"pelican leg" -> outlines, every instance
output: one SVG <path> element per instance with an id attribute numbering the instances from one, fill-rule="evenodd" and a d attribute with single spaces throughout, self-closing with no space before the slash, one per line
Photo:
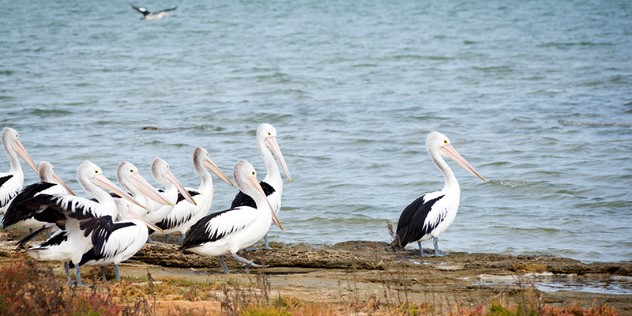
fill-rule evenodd
<path id="1" fill-rule="evenodd" d="M 117 281 L 121 281 L 121 279 L 119 271 L 119 265 L 117 264 L 114 265 L 114 270 L 115 276 Z"/>
<path id="2" fill-rule="evenodd" d="M 417 241 L 419 250 L 419 255 L 423 257 L 424 256 L 423 249 L 421 244 L 421 240 L 419 240 Z"/>
<path id="3" fill-rule="evenodd" d="M 103 281 L 107 281 L 106 273 L 105 268 L 104 266 L 101 266 L 100 269 L 102 273 L 102 279 Z"/>
<path id="4" fill-rule="evenodd" d="M 257 267 L 264 267 L 261 265 L 255 264 L 255 263 L 251 261 L 239 256 L 235 253 L 233 253 L 232 256 L 234 259 L 248 266 Z"/>
<path id="5" fill-rule="evenodd" d="M 68 279 L 69 285 L 71 287 L 73 286 L 73 282 L 72 278 L 70 274 L 70 270 L 68 262 L 64 262 L 64 268 L 66 275 Z"/>
<path id="6" fill-rule="evenodd" d="M 433 237 L 433 241 L 434 249 L 435 256 L 443 256 L 443 253 L 439 250 L 438 245 L 438 237 Z"/>
<path id="7" fill-rule="evenodd" d="M 269 250 L 273 249 L 269 246 L 268 238 L 268 234 L 267 233 L 264 237 L 264 244 L 263 249 L 265 250 Z"/>
<path id="8" fill-rule="evenodd" d="M 225 274 L 228 274 L 229 272 L 229 270 L 226 265 L 224 258 L 224 256 L 223 255 L 218 257 L 221 265 L 223 269 Z"/>
<path id="9" fill-rule="evenodd" d="M 75 271 L 76 285 L 79 286 L 83 286 L 83 284 L 81 280 L 80 266 L 78 264 L 76 265 L 75 266 Z"/>

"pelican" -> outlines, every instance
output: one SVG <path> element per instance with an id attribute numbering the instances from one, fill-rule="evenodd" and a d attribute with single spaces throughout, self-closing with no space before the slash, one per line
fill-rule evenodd
<path id="1" fill-rule="evenodd" d="M 267 173 L 260 184 L 272 206 L 277 217 L 280 210 L 281 204 L 281 198 L 283 190 L 283 182 L 276 160 L 281 164 L 286 176 L 291 183 L 292 180 L 287 165 L 276 139 L 277 135 L 276 129 L 271 125 L 266 123 L 262 123 L 257 130 L 256 136 L 259 152 L 265 164 Z M 231 205 L 231 208 L 245 205 L 255 207 L 254 201 L 246 194 L 239 192 L 235 197 Z M 264 237 L 264 249 L 270 249 L 268 242 L 267 233 Z"/>
<path id="2" fill-rule="evenodd" d="M 194 205 L 186 199 L 180 200 L 167 215 L 166 217 L 156 224 L 159 227 L 167 234 L 173 232 L 180 232 L 183 239 L 190 226 L 209 213 L 214 195 L 213 181 L 212 177 L 207 168 L 215 174 L 222 180 L 231 186 L 233 185 L 229 178 L 224 174 L 210 158 L 208 151 L 200 147 L 195 147 L 193 154 L 193 165 L 195 170 L 201 178 L 200 186 L 197 189 L 187 188 L 195 203 Z"/>
<path id="3" fill-rule="evenodd" d="M 24 183 L 24 174 L 18 158 L 18 154 L 37 174 L 38 170 L 34 162 L 24 147 L 19 139 L 19 135 L 15 129 L 8 127 L 4 127 L 2 134 L 2 141 L 5 152 L 10 164 L 10 170 L 6 173 L 0 173 L 0 214 L 5 213 L 5 212 L 10 201 L 22 190 Z"/>
<path id="4" fill-rule="evenodd" d="M 398 222 L 395 241 L 391 244 L 394 248 L 404 248 L 409 242 L 417 241 L 419 248 L 419 254 L 423 257 L 423 250 L 420 243 L 424 240 L 433 239 L 435 257 L 441 255 L 438 246 L 438 236 L 450 226 L 456 217 L 460 200 L 460 187 L 454 174 L 443 157 L 448 157 L 474 176 L 486 181 L 457 151 L 451 144 L 448 138 L 439 132 L 433 131 L 426 136 L 426 144 L 430 156 L 435 165 L 443 174 L 445 182 L 443 190 L 425 194 L 414 201 L 403 210 Z"/>
<path id="5" fill-rule="evenodd" d="M 255 202 L 255 207 L 247 206 L 240 206 L 207 215 L 194 224 L 187 233 L 179 250 L 187 250 L 204 256 L 218 256 L 225 273 L 229 272 L 224 260 L 224 255 L 231 254 L 234 259 L 249 266 L 258 267 L 261 266 L 237 255 L 238 251 L 253 244 L 262 238 L 268 231 L 273 221 L 282 231 L 283 228 L 278 218 L 258 181 L 254 167 L 246 161 L 240 159 L 234 167 L 234 179 L 239 189 L 252 198 Z"/>
<path id="6" fill-rule="evenodd" d="M 137 207 L 132 207 L 127 200 L 117 199 L 119 205 L 116 222 L 109 219 L 100 221 L 98 233 L 93 234 L 93 248 L 83 254 L 78 266 L 89 265 L 96 265 L 101 267 L 104 282 L 106 279 L 104 265 L 113 264 L 116 279 L 120 282 L 119 264 L 135 255 L 145 244 L 149 238 L 148 226 L 158 228 L 150 224 L 134 211 Z M 140 175 L 137 168 L 130 162 L 122 161 L 117 169 L 117 178 L 122 186 L 131 192 L 134 199 L 142 203 L 152 201 L 165 205 L 174 206 Z M 71 262 L 71 267 L 75 264 Z"/>
<path id="7" fill-rule="evenodd" d="M 133 164 L 126 161 L 122 161 L 117 168 L 117 179 L 122 188 L 126 189 L 135 200 L 146 207 L 141 207 L 122 198 L 117 196 L 114 198 L 120 212 L 123 208 L 128 212 L 132 212 L 141 217 L 147 214 L 150 208 L 150 203 L 156 203 L 160 205 L 174 206 L 175 199 L 169 199 L 162 194 L 150 184 L 147 181 L 139 172 L 137 167 Z"/>
<path id="8" fill-rule="evenodd" d="M 137 203 L 131 196 L 118 187 L 103 175 L 101 168 L 86 159 L 79 167 L 77 171 L 77 178 L 83 189 L 98 201 L 70 195 L 49 194 L 40 194 L 28 199 L 20 200 L 15 199 L 6 212 L 10 212 L 14 207 L 20 215 L 17 219 L 30 217 L 37 213 L 55 223 L 61 228 L 43 243 L 30 248 L 27 252 L 29 256 L 42 261 L 60 261 L 64 262 L 65 271 L 71 286 L 72 282 L 67 261 L 71 261 L 75 265 L 76 285 L 82 285 L 79 264 L 84 253 L 93 247 L 93 239 L 102 238 L 107 238 L 108 232 L 100 228 L 100 221 L 110 221 L 117 216 L 117 207 L 115 201 L 105 189 L 112 191 L 133 203 Z M 5 225 L 9 226 L 15 223 L 5 221 Z M 94 231 L 98 231 L 98 235 L 92 236 Z"/>
<path id="9" fill-rule="evenodd" d="M 161 19 L 170 15 L 169 11 L 173 11 L 177 9 L 177 6 L 174 7 L 153 12 L 147 11 L 149 10 L 144 7 L 139 7 L 132 5 L 131 5 L 133 9 L 144 15 L 140 19 L 147 20 L 157 20 Z"/>
<path id="10" fill-rule="evenodd" d="M 163 158 L 156 157 L 152 162 L 150 168 L 152 176 L 157 182 L 165 187 L 162 193 L 169 201 L 174 201 L 179 202 L 183 199 L 194 205 L 198 204 L 193 199 L 189 192 L 180 182 L 175 176 L 171 170 L 169 165 Z M 163 220 L 168 213 L 173 209 L 174 205 L 153 204 L 149 204 L 150 211 L 142 217 L 147 221 L 155 224 Z"/>
<path id="11" fill-rule="evenodd" d="M 26 186 L 19 194 L 19 199 L 16 195 L 17 200 L 29 199 L 39 194 L 56 195 L 65 195 L 69 194 L 74 195 L 74 193 L 63 180 L 60 179 L 54 171 L 52 166 L 49 162 L 41 161 L 38 167 L 38 171 L 40 182 Z M 33 234 L 33 229 L 42 229 L 35 232 L 35 235 L 47 228 L 51 228 L 56 226 L 47 219 L 38 220 L 42 214 L 37 213 L 29 218 L 17 220 L 13 217 L 21 215 L 12 208 L 12 211 L 4 213 L 3 222 L 15 222 L 16 226 L 29 228 Z"/>

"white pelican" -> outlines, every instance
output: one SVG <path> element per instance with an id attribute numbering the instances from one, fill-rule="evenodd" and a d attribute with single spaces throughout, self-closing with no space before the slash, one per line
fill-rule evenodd
<path id="1" fill-rule="evenodd" d="M 60 179 L 54 171 L 52 166 L 49 162 L 41 161 L 38 167 L 38 171 L 40 182 L 32 184 L 27 186 L 16 196 L 16 200 L 30 199 L 37 195 L 41 194 L 54 195 L 54 194 L 63 195 L 69 194 L 74 195 L 74 193 L 67 185 L 64 181 Z M 44 214 L 37 213 L 30 217 L 25 219 L 24 218 L 18 219 L 14 217 L 22 215 L 17 212 L 15 208 L 11 208 L 11 211 L 6 212 L 1 222 L 10 222 L 19 227 L 28 227 L 33 233 L 33 229 L 42 229 L 34 234 L 36 235 L 43 230 L 54 226 L 51 219 L 39 218 Z"/>
<path id="2" fill-rule="evenodd" d="M 20 141 L 17 131 L 13 128 L 5 127 L 2 132 L 2 141 L 5 152 L 10 164 L 10 171 L 6 173 L 0 173 L 0 214 L 5 212 L 8 204 L 22 189 L 24 184 L 24 174 L 19 160 L 18 155 L 36 172 L 38 172 L 34 162 Z"/>
<path id="3" fill-rule="evenodd" d="M 133 9 L 144 15 L 141 19 L 146 20 L 157 20 L 161 19 L 170 15 L 169 11 L 173 11 L 177 9 L 177 6 L 170 8 L 165 9 L 154 12 L 150 12 L 149 10 L 144 7 L 139 7 L 132 5 L 131 5 Z"/>
<path id="4" fill-rule="evenodd" d="M 423 195 L 406 207 L 401 214 L 398 222 L 395 241 L 391 244 L 395 248 L 402 248 L 411 242 L 417 241 L 420 255 L 423 256 L 423 250 L 421 246 L 421 241 L 433 238 L 434 254 L 439 257 L 441 253 L 438 248 L 438 236 L 450 226 L 456 217 L 460 201 L 460 187 L 454 173 L 442 157 L 447 157 L 453 160 L 468 172 L 484 181 L 486 180 L 454 149 L 447 137 L 439 132 L 433 131 L 426 136 L 426 143 L 430 157 L 439 170 L 443 173 L 445 183 L 442 190 Z"/>
<path id="5" fill-rule="evenodd" d="M 139 172 L 137 167 L 133 164 L 126 161 L 122 161 L 117 168 L 117 179 L 122 188 L 126 189 L 134 199 L 136 201 L 146 207 L 141 207 L 118 196 L 114 197 L 119 210 L 126 209 L 126 212 L 132 212 L 141 217 L 148 213 L 150 203 L 156 203 L 162 205 L 173 206 L 176 200 L 176 199 L 169 199 L 162 194 L 150 184 L 147 181 Z"/>
<path id="6" fill-rule="evenodd" d="M 246 161 L 240 159 L 234 167 L 234 179 L 239 189 L 255 200 L 255 207 L 247 206 L 240 206 L 223 211 L 207 215 L 195 223 L 187 233 L 180 248 L 182 250 L 187 250 L 201 255 L 212 256 L 218 256 L 225 273 L 228 272 L 223 256 L 230 253 L 234 259 L 247 265 L 257 267 L 261 266 L 237 255 L 238 251 L 252 245 L 263 237 L 268 231 L 273 221 L 281 230 L 284 230 L 275 212 L 267 199 L 263 190 L 257 179 L 254 167 Z"/>
<path id="7" fill-rule="evenodd" d="M 174 232 L 180 232 L 183 239 L 188 229 L 201 218 L 208 214 L 211 206 L 214 195 L 213 181 L 211 174 L 207 171 L 210 170 L 222 180 L 231 186 L 233 185 L 229 179 L 210 158 L 208 151 L 200 147 L 196 147 L 193 153 L 193 165 L 195 170 L 201 178 L 200 186 L 197 189 L 187 188 L 189 192 L 196 204 L 195 205 L 184 199 L 178 201 L 171 211 L 162 220 L 155 224 L 159 227 L 167 234 Z"/>
<path id="8" fill-rule="evenodd" d="M 42 213 L 43 217 L 48 218 L 62 228 L 41 244 L 28 249 L 26 253 L 37 260 L 46 261 L 63 261 L 70 286 L 72 284 L 67 261 L 71 261 L 75 266 L 76 281 L 77 285 L 82 285 L 79 264 L 84 253 L 93 247 L 93 240 L 99 237 L 106 238 L 108 232 L 100 229 L 100 220 L 111 220 L 116 217 L 117 209 L 116 203 L 109 193 L 99 187 L 107 189 L 127 199 L 131 202 L 136 203 L 133 198 L 105 177 L 101 169 L 93 163 L 86 160 L 79 167 L 77 171 L 77 178 L 81 186 L 87 193 L 95 198 L 98 202 L 85 198 L 69 195 L 54 195 L 40 194 L 22 201 L 14 200 L 9 209 L 14 208 L 23 213 L 23 216 L 28 217 L 35 213 Z M 100 232 L 98 236 L 91 236 L 96 231 Z M 8 225 L 14 224 L 4 222 Z"/>
<path id="9" fill-rule="evenodd" d="M 113 264 L 116 279 L 120 282 L 119 264 L 135 255 L 145 244 L 149 238 L 148 226 L 156 227 L 148 224 L 146 220 L 142 220 L 134 210 L 139 207 L 131 207 L 128 201 L 116 201 L 119 206 L 116 221 L 109 220 L 99 220 L 98 233 L 93 233 L 93 248 L 84 253 L 79 265 L 100 265 L 104 281 L 106 280 L 104 266 Z M 137 168 L 133 164 L 124 161 L 119 164 L 117 171 L 117 178 L 120 184 L 131 192 L 134 199 L 142 203 L 152 201 L 166 205 L 173 205 L 140 175 Z"/>
<path id="10" fill-rule="evenodd" d="M 283 189 L 283 182 L 276 160 L 281 164 L 286 176 L 291 183 L 292 180 L 288 168 L 276 139 L 277 135 L 276 129 L 271 125 L 263 122 L 257 129 L 256 137 L 259 151 L 266 167 L 266 175 L 260 184 L 278 217 L 281 205 L 281 200 Z M 244 205 L 254 207 L 254 201 L 246 194 L 239 192 L 235 197 L 231 205 L 231 208 Z M 271 249 L 268 244 L 267 233 L 264 237 L 264 249 Z"/>
<path id="11" fill-rule="evenodd" d="M 163 158 L 156 157 L 152 162 L 150 169 L 154 180 L 165 187 L 164 190 L 160 190 L 165 197 L 170 201 L 174 201 L 179 202 L 183 199 L 194 205 L 198 204 L 193 199 L 188 191 L 175 176 L 171 170 L 168 163 Z M 142 217 L 150 223 L 157 223 L 163 220 L 168 213 L 173 209 L 174 205 L 165 205 L 154 203 L 149 203 L 149 212 Z"/>

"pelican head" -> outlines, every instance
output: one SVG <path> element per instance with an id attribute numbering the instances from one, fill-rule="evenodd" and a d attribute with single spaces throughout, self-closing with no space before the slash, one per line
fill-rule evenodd
<path id="1" fill-rule="evenodd" d="M 474 176 L 486 182 L 486 179 L 479 174 L 469 162 L 462 157 L 459 153 L 451 144 L 449 139 L 444 134 L 434 131 L 428 134 L 426 138 L 426 144 L 430 155 L 434 160 L 435 153 L 439 153 L 442 157 L 446 157 L 451 159 L 464 169 Z"/>
<path id="2" fill-rule="evenodd" d="M 248 162 L 244 160 L 239 160 L 234 167 L 234 179 L 239 189 L 245 194 L 249 195 L 256 201 L 265 201 L 272 216 L 272 221 L 282 230 L 284 230 L 277 215 L 269 202 L 257 178 L 257 174 L 255 168 Z"/>
<path id="3" fill-rule="evenodd" d="M 28 153 L 25 148 L 20 141 L 18 132 L 14 129 L 9 127 L 4 127 L 2 134 L 2 141 L 4 145 L 5 151 L 9 154 L 10 152 L 14 152 L 18 154 L 27 164 L 35 173 L 38 173 L 38 169 L 33 160 Z"/>
<path id="4" fill-rule="evenodd" d="M 77 177 L 80 182 L 87 180 L 105 190 L 110 191 L 118 195 L 132 203 L 141 207 L 145 209 L 146 207 L 137 201 L 126 192 L 113 183 L 111 180 L 104 176 L 102 169 L 95 164 L 88 160 L 85 160 L 79 167 L 77 171 Z M 83 185 L 85 188 L 85 184 L 82 183 L 82 187 Z"/>
<path id="5" fill-rule="evenodd" d="M 210 158 L 210 156 L 207 150 L 201 147 L 196 147 L 193 154 L 195 166 L 200 164 L 203 165 L 210 170 L 216 175 L 223 181 L 229 185 L 233 187 L 233 183 L 230 180 L 221 170 Z"/>
<path id="6" fill-rule="evenodd" d="M 133 192 L 134 191 L 139 192 L 158 203 L 173 206 L 174 202 L 170 201 L 165 197 L 142 176 L 135 165 L 126 161 L 122 161 L 117 168 L 117 179 L 122 186 L 128 190 Z M 137 189 L 137 191 L 133 189 Z"/>
<path id="7" fill-rule="evenodd" d="M 281 166 L 290 182 L 292 181 L 292 179 L 282 153 L 276 139 L 277 133 L 275 128 L 270 124 L 266 123 L 262 123 L 257 130 L 257 141 L 262 144 L 271 151 L 281 165 Z"/>
<path id="8" fill-rule="evenodd" d="M 56 183 L 60 185 L 67 193 L 71 195 L 75 195 L 73 191 L 70 188 L 54 171 L 52 164 L 46 161 L 41 161 L 39 165 L 38 170 L 39 177 L 41 182 Z"/>
<path id="9" fill-rule="evenodd" d="M 168 163 L 162 158 L 157 157 L 152 161 L 151 168 L 150 166 L 152 175 L 157 182 L 161 184 L 166 186 L 170 183 L 174 185 L 183 197 L 190 203 L 194 205 L 197 205 L 188 191 L 175 176 L 172 172 L 170 168 Z"/>

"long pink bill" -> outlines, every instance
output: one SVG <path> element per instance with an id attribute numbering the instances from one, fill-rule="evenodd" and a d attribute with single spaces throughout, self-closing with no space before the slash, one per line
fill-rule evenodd
<path id="1" fill-rule="evenodd" d="M 470 163 L 462 157 L 454 147 L 450 144 L 446 144 L 441 149 L 444 154 L 456 162 L 460 166 L 474 176 L 486 182 L 486 179 L 478 173 Z"/>
<path id="2" fill-rule="evenodd" d="M 148 227 L 153 230 L 160 233 L 164 233 L 164 231 L 159 227 L 154 224 L 149 222 L 142 217 L 138 215 L 133 212 L 128 212 L 128 215 L 134 218 L 135 219 L 140 221 Z"/>
<path id="3" fill-rule="evenodd" d="M 70 188 L 62 179 L 57 176 L 57 174 L 53 173 L 52 176 L 53 181 L 58 184 L 62 186 L 66 191 L 68 194 L 72 195 L 76 195 Z"/>
<path id="4" fill-rule="evenodd" d="M 282 168 L 287 177 L 289 182 L 292 182 L 293 180 L 291 176 L 283 155 L 277 142 L 276 137 L 270 137 L 272 136 L 265 138 L 265 141 L 270 149 L 281 165 Z"/>
<path id="5" fill-rule="evenodd" d="M 272 220 L 276 226 L 280 228 L 283 232 L 284 229 L 278 217 L 266 196 L 263 189 L 255 177 L 251 178 L 248 179 L 250 180 L 252 187 L 253 185 L 255 189 L 260 192 L 260 193 L 264 198 L 269 208 L 272 215 Z"/>
<path id="6" fill-rule="evenodd" d="M 132 203 L 144 209 L 147 209 L 147 206 L 143 205 L 137 201 L 126 192 L 122 189 L 117 186 L 106 177 L 100 174 L 94 176 L 95 184 L 106 190 L 110 191 L 118 195 Z"/>
<path id="7" fill-rule="evenodd" d="M 233 184 L 229 178 L 224 174 L 214 162 L 209 159 L 205 159 L 204 161 L 204 165 L 215 174 L 223 181 L 228 184 L 228 185 L 233 186 Z"/>
<path id="8" fill-rule="evenodd" d="M 166 179 L 176 186 L 177 189 L 188 202 L 194 205 L 198 205 L 197 204 L 189 192 L 181 183 L 170 170 L 167 170 L 165 177 Z"/>
<path id="9" fill-rule="evenodd" d="M 144 194 L 151 199 L 161 204 L 173 206 L 175 203 L 170 201 L 162 194 L 143 177 L 138 173 L 134 173 L 131 178 L 134 185 Z"/>
<path id="10" fill-rule="evenodd" d="M 17 140 L 13 143 L 14 149 L 16 152 L 27 164 L 37 175 L 38 173 L 38 169 L 33 160 L 26 150 L 25 148 L 19 140 Z"/>

